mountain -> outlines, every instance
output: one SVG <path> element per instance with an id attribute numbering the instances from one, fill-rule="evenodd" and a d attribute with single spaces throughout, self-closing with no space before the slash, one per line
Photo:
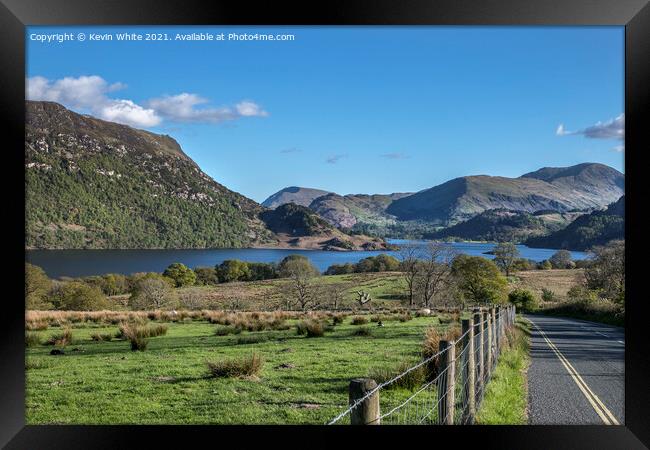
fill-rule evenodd
<path id="1" fill-rule="evenodd" d="M 276 233 L 265 220 L 267 209 L 250 199 L 223 186 L 204 173 L 194 161 L 185 154 L 173 138 L 75 113 L 56 103 L 27 101 L 25 138 L 26 248 L 57 248 L 210 248 L 266 246 L 294 237 L 291 233 Z M 324 225 L 318 230 L 315 242 L 304 243 L 309 248 L 325 248 L 332 245 L 332 238 L 343 247 L 363 248 L 364 244 L 381 247 L 381 242 L 361 236 L 346 240 L 344 235 L 319 218 Z M 303 243 L 299 240 L 291 245 L 300 249 Z"/>
<path id="2" fill-rule="evenodd" d="M 394 222 L 395 218 L 385 213 L 387 207 L 395 200 L 411 194 L 406 193 L 380 194 L 369 195 L 361 194 L 354 194 L 342 196 L 334 193 L 330 193 L 316 198 L 311 203 L 309 207 L 320 215 L 330 223 L 339 228 L 353 228 L 357 223 L 372 224 L 381 224 L 389 222 Z"/>
<path id="3" fill-rule="evenodd" d="M 531 247 L 579 250 L 586 250 L 594 246 L 603 245 L 612 240 L 624 239 L 625 235 L 624 223 L 625 219 L 625 197 L 621 196 L 619 200 L 609 205 L 607 209 L 580 216 L 564 228 L 547 236 L 533 237 L 527 240 L 525 244 Z"/>
<path id="4" fill-rule="evenodd" d="M 364 236 L 346 234 L 336 228 L 309 208 L 291 203 L 286 203 L 273 210 L 264 211 L 260 216 L 266 224 L 277 236 L 277 240 L 273 245 L 283 247 L 318 248 L 328 250 L 380 250 L 389 248 L 382 239 L 369 239 Z"/>
<path id="5" fill-rule="evenodd" d="M 552 210 L 560 212 L 601 208 L 618 199 L 624 192 L 624 175 L 611 167 L 595 163 L 586 163 L 564 168 L 544 168 L 517 178 L 511 178 L 482 175 L 461 177 L 394 201 L 386 208 L 386 213 L 393 215 L 399 220 L 419 220 L 441 225 L 448 226 L 471 218 L 484 211 L 492 209 L 503 209 L 521 211 L 532 213 L 542 210 Z"/>
<path id="6" fill-rule="evenodd" d="M 424 237 L 432 239 L 509 242 L 520 243 L 531 237 L 549 234 L 562 228 L 572 221 L 579 213 L 559 213 L 552 211 L 543 211 L 532 213 L 502 209 L 491 209 L 483 212 L 465 221 L 430 234 Z"/>
<path id="7" fill-rule="evenodd" d="M 292 186 L 283 189 L 270 196 L 262 202 L 262 206 L 273 209 L 283 204 L 292 203 L 303 206 L 308 207 L 315 198 L 328 194 L 330 192 L 316 189 Z"/>

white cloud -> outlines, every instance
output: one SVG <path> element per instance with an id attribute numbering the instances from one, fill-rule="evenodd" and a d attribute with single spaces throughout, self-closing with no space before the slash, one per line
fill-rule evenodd
<path id="1" fill-rule="evenodd" d="M 162 120 L 153 109 L 146 109 L 130 100 L 109 98 L 106 94 L 125 88 L 125 84 L 119 83 L 110 84 L 100 77 L 93 74 L 93 76 L 67 77 L 53 81 L 39 76 L 31 77 L 26 80 L 27 89 L 26 96 L 28 100 L 41 100 L 57 102 L 71 108 L 85 110 L 102 119 L 138 127 L 151 127 L 159 124 Z"/>
<path id="2" fill-rule="evenodd" d="M 592 126 L 582 129 L 574 131 L 567 131 L 562 123 L 559 125 L 555 133 L 560 136 L 569 135 L 582 135 L 588 138 L 601 139 L 624 139 L 625 135 L 625 119 L 624 114 L 620 114 L 619 116 L 606 122 L 599 122 Z"/>
<path id="3" fill-rule="evenodd" d="M 161 120 L 153 109 L 146 109 L 129 100 L 113 100 L 108 103 L 99 109 L 100 115 L 103 118 L 110 121 L 126 124 L 133 124 L 145 127 L 150 127 L 158 125 Z"/>
<path id="4" fill-rule="evenodd" d="M 614 147 L 613 146 L 613 150 L 620 153 L 625 151 L 625 145 L 618 145 Z"/>
<path id="5" fill-rule="evenodd" d="M 251 101 L 242 101 L 236 105 L 236 109 L 238 113 L 242 116 L 246 117 L 255 116 L 264 117 L 268 116 L 268 113 L 262 109 L 259 105 Z"/>
<path id="6" fill-rule="evenodd" d="M 250 101 L 244 101 L 237 104 L 234 108 L 230 107 L 211 108 L 207 107 L 201 108 L 196 107 L 208 103 L 208 100 L 195 94 L 187 93 L 182 93 L 177 95 L 170 95 L 152 99 L 147 102 L 147 105 L 152 108 L 162 116 L 170 120 L 180 122 L 193 122 L 216 123 L 230 120 L 234 120 L 243 117 L 253 117 L 255 116 L 264 117 L 269 114 L 255 103 Z"/>
<path id="7" fill-rule="evenodd" d="M 182 93 L 177 95 L 170 95 L 152 99 L 147 102 L 148 105 L 168 120 L 179 122 L 219 122 L 236 118 L 235 114 L 227 108 L 215 109 L 217 108 L 207 108 L 197 109 L 195 106 L 205 104 L 208 100 L 195 94 L 186 93 Z"/>
<path id="8" fill-rule="evenodd" d="M 165 119 L 174 122 L 217 123 L 247 117 L 265 117 L 269 114 L 253 101 L 244 100 L 231 107 L 199 107 L 208 103 L 208 99 L 192 93 L 184 93 L 153 98 L 142 105 L 137 104 L 133 100 L 112 98 L 107 94 L 127 87 L 121 83 L 110 84 L 100 76 L 67 77 L 52 81 L 40 76 L 29 77 L 26 81 L 26 99 L 58 102 L 70 108 L 84 110 L 100 118 L 137 127 L 150 127 L 158 125 Z"/>

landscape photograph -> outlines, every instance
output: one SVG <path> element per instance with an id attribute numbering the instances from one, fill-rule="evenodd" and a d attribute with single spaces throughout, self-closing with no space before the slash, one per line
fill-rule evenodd
<path id="1" fill-rule="evenodd" d="M 26 424 L 397 425 L 624 425 L 625 287 L 625 180 L 624 27 L 382 27 L 119 26 L 67 27 L 26 27 L 25 121 L 25 338 Z"/>

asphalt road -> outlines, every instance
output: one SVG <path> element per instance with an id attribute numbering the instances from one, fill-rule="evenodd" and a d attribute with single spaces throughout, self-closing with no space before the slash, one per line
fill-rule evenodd
<path id="1" fill-rule="evenodd" d="M 624 424 L 624 328 L 566 318 L 526 315 L 533 324 L 531 340 L 531 363 L 528 373 L 529 419 L 530 424 Z"/>

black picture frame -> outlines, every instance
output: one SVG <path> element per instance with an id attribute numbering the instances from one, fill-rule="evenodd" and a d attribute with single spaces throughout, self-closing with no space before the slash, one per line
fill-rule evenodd
<path id="1" fill-rule="evenodd" d="M 385 443 L 389 437 L 399 443 L 438 446 L 445 440 L 451 445 L 509 448 L 635 449 L 650 446 L 650 390 L 647 385 L 650 366 L 645 334 L 648 323 L 643 288 L 643 267 L 629 261 L 641 261 L 644 248 L 641 234 L 648 224 L 642 209 L 645 197 L 641 149 L 650 148 L 643 113 L 650 98 L 650 9 L 646 0 L 441 0 L 373 0 L 335 0 L 313 3 L 202 1 L 120 0 L 0 0 L 0 41 L 2 70 L 0 76 L 1 116 L 8 130 L 3 134 L 4 162 L 3 190 L 5 209 L 5 249 L 10 255 L 5 273 L 8 290 L 4 299 L 0 344 L 0 444 L 9 449 L 74 448 L 128 448 L 142 441 L 148 448 L 196 445 L 236 445 L 251 448 L 253 440 L 268 444 L 311 446 L 344 445 L 361 438 L 366 445 Z M 24 195 L 19 195 L 24 185 L 24 139 L 25 25 L 117 25 L 215 24 L 244 25 L 615 25 L 625 26 L 626 204 L 626 250 L 627 280 L 625 384 L 625 426 L 417 427 L 285 427 L 135 426 L 25 426 L 24 308 L 20 283 L 25 274 L 19 258 L 24 258 Z"/>

